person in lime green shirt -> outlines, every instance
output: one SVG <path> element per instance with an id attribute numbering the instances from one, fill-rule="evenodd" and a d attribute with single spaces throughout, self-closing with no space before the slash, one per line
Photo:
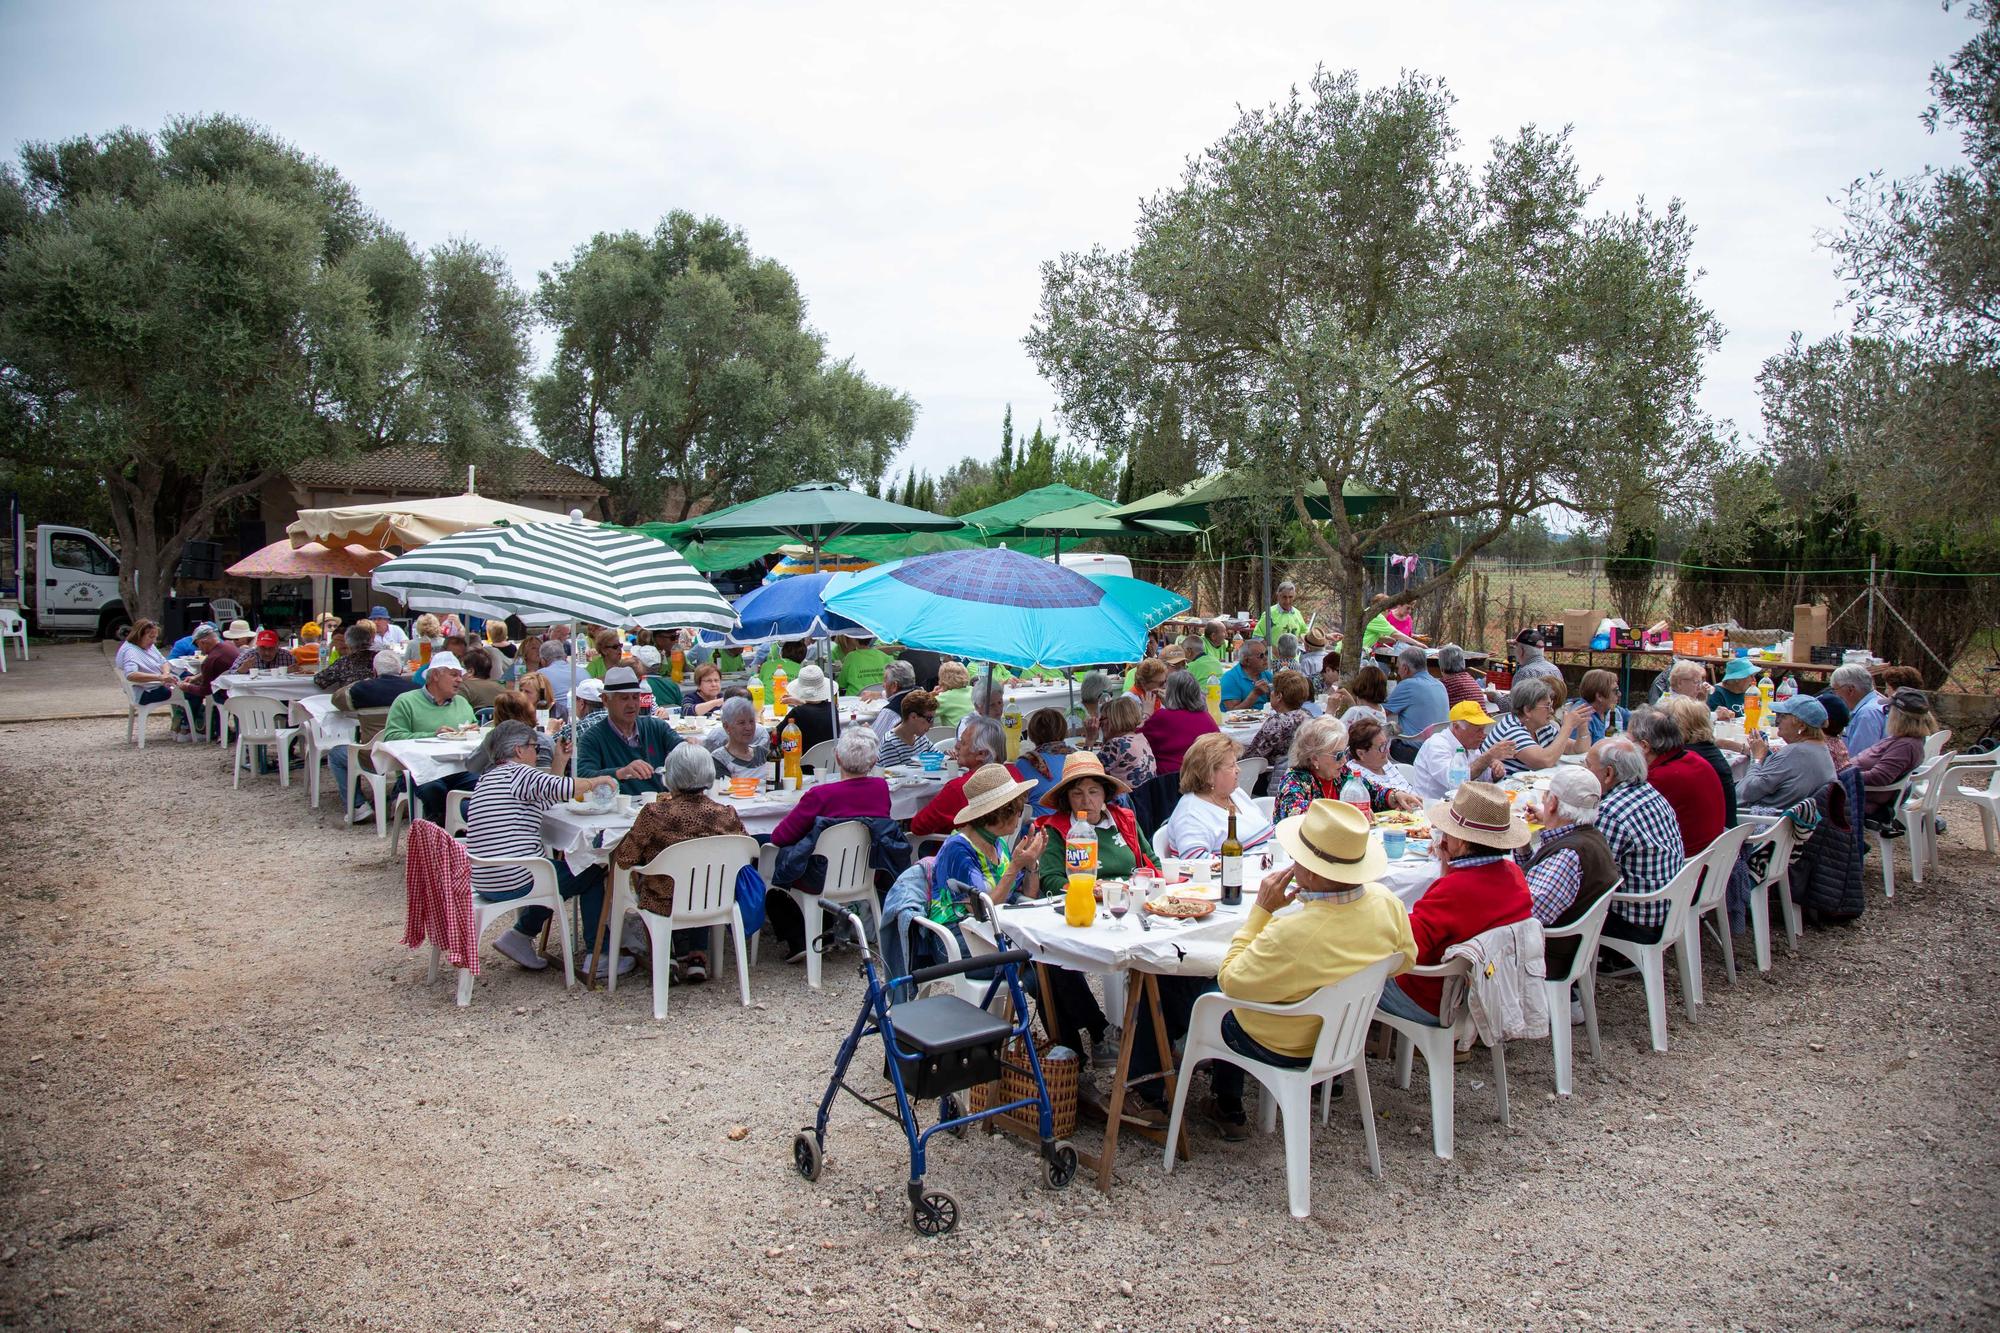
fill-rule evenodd
<path id="1" fill-rule="evenodd" d="M 859 696 L 865 689 L 878 688 L 882 685 L 884 671 L 893 658 L 876 646 L 871 636 L 852 635 L 841 638 L 847 646 L 837 679 L 840 692 L 848 696 Z"/>
<path id="2" fill-rule="evenodd" d="M 941 664 L 938 675 L 936 697 L 938 709 L 936 725 L 955 727 L 973 710 L 969 674 L 964 664 L 948 661 Z"/>
<path id="3" fill-rule="evenodd" d="M 1180 642 L 1183 660 L 1181 668 L 1193 675 L 1198 683 L 1205 689 L 1209 680 L 1219 677 L 1227 669 L 1225 664 L 1209 654 L 1205 640 L 1201 636 L 1190 634 Z"/>
<path id="4" fill-rule="evenodd" d="M 1295 608 L 1297 586 L 1291 580 L 1280 582 L 1276 591 L 1277 603 L 1267 608 L 1253 628 L 1252 636 L 1274 645 L 1278 636 L 1285 633 L 1292 633 L 1303 641 L 1307 628 L 1307 617 Z"/>
<path id="5" fill-rule="evenodd" d="M 759 670 L 759 675 L 767 700 L 774 698 L 772 691 L 772 681 L 775 671 L 782 665 L 789 680 L 796 680 L 804 663 L 810 645 L 804 639 L 783 644 L 766 658 Z"/>

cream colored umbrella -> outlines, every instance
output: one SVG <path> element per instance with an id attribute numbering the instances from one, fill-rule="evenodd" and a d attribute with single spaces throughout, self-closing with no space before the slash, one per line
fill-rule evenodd
<path id="1" fill-rule="evenodd" d="M 522 506 L 468 492 L 462 495 L 387 501 L 377 503 L 302 510 L 285 531 L 294 548 L 315 542 L 332 547 L 352 545 L 372 550 L 416 548 L 457 532 L 498 526 L 566 521 L 566 514 Z"/>

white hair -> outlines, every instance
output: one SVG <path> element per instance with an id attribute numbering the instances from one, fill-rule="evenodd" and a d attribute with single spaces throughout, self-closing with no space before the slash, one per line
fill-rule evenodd
<path id="1" fill-rule="evenodd" d="M 1289 769 L 1308 769 L 1314 760 L 1325 754 L 1345 749 L 1348 743 L 1348 729 L 1337 717 L 1326 715 L 1306 721 L 1295 730 L 1285 763 Z"/>
<path id="2" fill-rule="evenodd" d="M 982 675 L 971 685 L 971 698 L 975 712 L 982 714 L 995 701 L 1004 701 L 1004 686 L 997 677 L 990 677 Z"/>
<path id="3" fill-rule="evenodd" d="M 961 741 L 969 742 L 974 748 L 983 754 L 988 762 L 996 761 L 1005 755 L 1006 749 L 1005 731 L 997 721 L 981 714 L 975 713 L 964 718 L 960 725 L 959 734 Z"/>
<path id="4" fill-rule="evenodd" d="M 1408 667 L 1413 675 L 1421 675 L 1427 671 L 1427 653 L 1424 648 L 1416 645 L 1406 645 L 1397 653 L 1397 662 L 1399 666 Z"/>
<path id="5" fill-rule="evenodd" d="M 1865 694 L 1874 688 L 1872 676 L 1866 667 L 1856 663 L 1846 663 L 1835 669 L 1829 680 L 1829 687 L 1845 687 L 1857 690 Z"/>
<path id="6" fill-rule="evenodd" d="M 1560 818 L 1580 824 L 1595 824 L 1602 793 L 1598 779 L 1579 765 L 1560 765 L 1550 777 L 1549 790 L 1556 800 Z"/>
<path id="7" fill-rule="evenodd" d="M 1278 583 L 1276 591 L 1283 592 L 1288 590 L 1296 593 L 1299 589 L 1294 581 L 1288 579 Z"/>
<path id="8" fill-rule="evenodd" d="M 1276 656 L 1282 660 L 1290 660 L 1297 657 L 1299 649 L 1299 640 L 1297 635 L 1287 632 L 1279 635 L 1276 641 Z"/>
<path id="9" fill-rule="evenodd" d="M 884 689 L 886 694 L 895 694 L 914 687 L 916 678 L 914 668 L 909 663 L 899 660 L 892 660 L 884 666 Z"/>
<path id="10" fill-rule="evenodd" d="M 714 783 L 716 776 L 716 765 L 712 754 L 700 744 L 677 744 L 668 755 L 663 766 L 664 783 L 669 790 L 684 792 L 704 790 Z"/>
<path id="11" fill-rule="evenodd" d="M 1648 773 L 1647 759 L 1637 743 L 1627 736 L 1621 735 L 1601 741 L 1598 747 L 1599 761 L 1603 768 L 1611 774 L 1616 785 L 1632 782 L 1645 783 Z"/>
<path id="12" fill-rule="evenodd" d="M 835 744 L 835 759 L 841 773 L 856 776 L 864 776 L 875 766 L 880 754 L 879 741 L 872 731 L 860 727 L 843 732 Z"/>
<path id="13" fill-rule="evenodd" d="M 750 700 L 739 695 L 726 699 L 718 713 L 722 722 L 728 723 L 744 717 L 756 718 L 756 711 Z"/>
<path id="14" fill-rule="evenodd" d="M 373 668 L 376 674 L 382 676 L 393 676 L 401 673 L 404 663 L 401 654 L 394 649 L 384 649 L 375 653 L 373 659 Z"/>
<path id="15" fill-rule="evenodd" d="M 1438 664 L 1442 673 L 1449 674 L 1457 674 L 1466 670 L 1466 662 L 1464 650 L 1460 645 L 1453 643 L 1442 646 L 1439 650 Z"/>

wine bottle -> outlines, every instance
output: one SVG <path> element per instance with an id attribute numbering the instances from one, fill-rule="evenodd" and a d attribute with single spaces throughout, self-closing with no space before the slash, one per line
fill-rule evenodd
<path id="1" fill-rule="evenodd" d="M 1235 808 L 1228 812 L 1226 835 L 1221 848 L 1221 901 L 1223 905 L 1234 906 L 1241 903 L 1244 871 L 1242 846 L 1238 839 Z"/>

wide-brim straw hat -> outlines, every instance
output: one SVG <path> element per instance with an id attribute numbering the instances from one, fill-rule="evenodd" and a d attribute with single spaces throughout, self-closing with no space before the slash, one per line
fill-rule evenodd
<path id="1" fill-rule="evenodd" d="M 1305 634 L 1303 641 L 1305 647 L 1311 649 L 1317 649 L 1326 647 L 1330 641 L 1325 632 L 1315 626 L 1308 629 Z"/>
<path id="2" fill-rule="evenodd" d="M 1371 822 L 1354 804 L 1319 798 L 1311 802 L 1303 813 L 1278 822 L 1274 834 L 1293 860 L 1325 880 L 1356 885 L 1377 881 L 1386 871 L 1388 863 L 1382 844 L 1370 835 Z"/>
<path id="3" fill-rule="evenodd" d="M 808 664 L 801 668 L 797 676 L 788 685 L 788 695 L 799 702 L 812 703 L 827 701 L 830 697 L 830 686 L 825 674 L 820 667 L 814 664 Z"/>
<path id="4" fill-rule="evenodd" d="M 1070 785 L 1086 778 L 1096 780 L 1105 786 L 1109 798 L 1129 793 L 1132 789 L 1129 783 L 1106 772 L 1098 756 L 1087 751 L 1078 751 L 1065 756 L 1061 778 L 1046 791 L 1040 803 L 1056 811 L 1066 813 L 1065 792 Z"/>
<path id="5" fill-rule="evenodd" d="M 232 621 L 222 633 L 222 637 L 235 641 L 249 640 L 255 637 L 256 632 L 244 619 L 237 619 Z"/>
<path id="6" fill-rule="evenodd" d="M 1493 783 L 1467 781 L 1459 785 L 1449 802 L 1441 801 L 1431 804 L 1424 813 L 1434 827 L 1464 841 L 1499 850 L 1507 850 L 1527 845 L 1532 835 L 1524 821 L 1516 817 L 1504 791 Z"/>
<path id="7" fill-rule="evenodd" d="M 954 824 L 961 825 L 974 822 L 1005 806 L 1016 797 L 1032 789 L 1035 783 L 1016 779 L 1004 765 L 994 763 L 980 766 L 966 781 L 962 791 L 968 803 L 954 818 Z"/>

